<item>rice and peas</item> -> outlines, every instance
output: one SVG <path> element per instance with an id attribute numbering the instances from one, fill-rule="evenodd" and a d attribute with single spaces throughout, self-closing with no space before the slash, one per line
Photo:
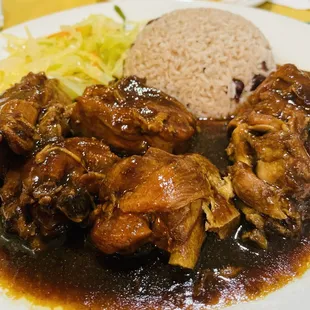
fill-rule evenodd
<path id="1" fill-rule="evenodd" d="M 80 95 L 86 86 L 93 84 L 107 84 L 115 78 L 119 78 L 123 75 L 136 75 L 147 80 L 147 84 L 157 88 L 175 97 L 198 117 L 219 119 L 231 115 L 239 104 L 249 93 L 255 84 L 275 69 L 275 64 L 269 43 L 259 29 L 242 17 L 231 13 L 215 9 L 204 9 L 200 8 L 175 11 L 149 23 L 139 34 L 140 25 L 134 23 L 123 25 L 103 16 L 92 16 L 83 22 L 71 27 L 64 27 L 60 33 L 53 36 L 35 39 L 29 33 L 27 39 L 19 39 L 12 36 L 7 37 L 10 55 L 7 59 L 0 61 L 0 91 L 6 89 L 30 71 L 36 72 L 44 71 L 51 77 L 58 78 L 72 97 Z"/>

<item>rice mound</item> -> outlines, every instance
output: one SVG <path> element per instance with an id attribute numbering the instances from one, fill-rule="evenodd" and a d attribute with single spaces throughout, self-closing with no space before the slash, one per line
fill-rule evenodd
<path id="1" fill-rule="evenodd" d="M 219 119 L 232 115 L 240 101 L 244 100 L 251 90 L 254 76 L 259 75 L 267 76 L 276 66 L 269 43 L 260 30 L 249 21 L 242 17 L 223 10 L 198 8 L 174 11 L 148 24 L 138 36 L 126 59 L 124 71 L 125 75 L 136 75 L 147 80 L 148 85 L 159 89 L 176 98 L 198 117 Z M 240 80 L 245 84 L 240 100 L 236 96 L 236 84 L 233 80 Z"/>

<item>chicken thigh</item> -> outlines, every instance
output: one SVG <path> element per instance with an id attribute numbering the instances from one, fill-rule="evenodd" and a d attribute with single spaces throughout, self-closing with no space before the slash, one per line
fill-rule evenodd
<path id="1" fill-rule="evenodd" d="M 57 141 L 69 132 L 69 120 L 71 99 L 60 89 L 58 80 L 47 78 L 44 73 L 35 74 L 30 73 L 22 79 L 21 82 L 16 84 L 12 87 L 4 92 L 0 97 L 0 129 L 1 139 L 5 139 L 12 150 L 17 154 L 26 154 L 30 152 L 35 148 L 36 144 L 44 144 Z"/>
<path id="2" fill-rule="evenodd" d="M 82 223 L 88 220 L 88 216 L 94 208 L 93 197 L 98 196 L 101 182 L 109 168 L 119 160 L 117 156 L 110 152 L 109 148 L 99 141 L 89 138 L 71 138 L 59 143 L 48 145 L 25 163 L 12 168 L 6 176 L 4 185 L 1 191 L 2 206 L 1 210 L 6 230 L 17 234 L 23 239 L 29 241 L 32 248 L 36 250 L 44 247 L 44 240 L 63 234 L 72 223 Z"/>
<path id="3" fill-rule="evenodd" d="M 101 139 L 115 150 L 119 152 L 123 152 L 127 154 L 141 154 L 145 152 L 149 146 L 159 148 L 168 152 L 178 152 L 183 151 L 186 147 L 186 143 L 194 134 L 196 130 L 196 124 L 194 116 L 185 109 L 183 105 L 173 98 L 154 88 L 147 87 L 144 80 L 133 76 L 122 79 L 108 87 L 103 85 L 96 85 L 87 88 L 82 97 L 79 97 L 73 110 L 71 124 L 75 134 Z"/>
<path id="4" fill-rule="evenodd" d="M 264 247 L 268 244 L 264 233 L 271 230 L 287 236 L 299 235 L 301 228 L 301 220 L 310 214 L 303 202 L 310 199 L 310 156 L 306 146 L 309 140 L 310 116 L 310 77 L 307 73 L 300 71 L 293 65 L 284 65 L 266 79 L 253 94 L 237 114 L 236 118 L 230 122 L 229 128 L 232 133 L 231 140 L 227 152 L 234 164 L 231 169 L 232 183 L 237 196 L 245 203 L 242 208 L 247 219 L 256 227 L 255 236 L 260 232 L 260 240 L 266 239 L 260 244 Z"/>
<path id="5" fill-rule="evenodd" d="M 109 254 L 117 252 L 122 253 L 133 252 L 144 243 L 151 242 L 170 253 L 170 263 L 188 268 L 193 268 L 197 261 L 204 238 L 204 230 L 216 232 L 221 238 L 225 238 L 237 224 L 239 219 L 239 213 L 232 204 L 230 200 L 233 195 L 229 180 L 221 178 L 217 168 L 210 163 L 207 159 L 197 154 L 181 155 L 172 155 L 164 151 L 151 147 L 144 156 L 133 156 L 122 160 L 112 167 L 102 185 L 100 192 L 100 200 L 104 202 L 95 212 L 95 223 L 91 234 L 94 244 L 102 251 Z M 206 215 L 207 223 L 203 223 Z"/>

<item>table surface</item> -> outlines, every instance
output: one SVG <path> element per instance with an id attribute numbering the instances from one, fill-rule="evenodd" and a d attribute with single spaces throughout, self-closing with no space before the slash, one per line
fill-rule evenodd
<path id="1" fill-rule="evenodd" d="M 72 8 L 78 6 L 103 2 L 102 0 L 2 0 L 3 4 L 3 11 L 5 23 L 3 28 L 6 28 L 20 23 L 35 18 L 55 12 Z M 281 6 L 269 3 L 260 6 L 260 8 L 278 13 L 284 15 L 292 17 L 310 23 L 310 10 L 306 11 L 295 10 Z"/>

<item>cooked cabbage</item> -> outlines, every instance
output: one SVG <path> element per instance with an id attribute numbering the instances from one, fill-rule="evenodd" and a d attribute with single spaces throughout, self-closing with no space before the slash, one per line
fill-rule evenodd
<path id="1" fill-rule="evenodd" d="M 82 94 L 86 86 L 98 83 L 101 84 L 108 84 L 111 80 L 122 77 L 123 71 L 123 65 L 126 53 L 133 43 L 141 26 L 137 23 L 133 23 L 127 22 L 122 24 L 102 15 L 93 15 L 85 20 L 73 26 L 62 26 L 60 32 L 44 37 L 38 38 L 34 38 L 26 28 L 27 38 L 21 38 L 7 34 L 1 34 L 6 37 L 8 43 L 7 48 L 9 54 L 8 58 L 0 61 L 0 93 L 13 84 L 17 82 L 30 71 L 35 73 L 43 71 L 50 77 L 59 79 L 64 87 L 72 98 Z"/>

